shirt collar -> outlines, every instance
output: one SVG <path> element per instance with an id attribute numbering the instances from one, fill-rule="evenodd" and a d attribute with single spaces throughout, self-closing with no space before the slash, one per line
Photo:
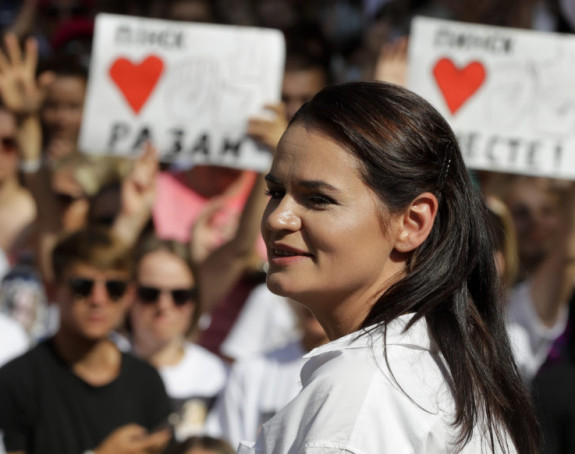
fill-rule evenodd
<path id="1" fill-rule="evenodd" d="M 411 345 L 416 348 L 431 350 L 431 345 L 430 337 L 427 330 L 427 324 L 424 316 L 415 322 L 406 332 L 404 329 L 415 314 L 407 314 L 400 316 L 388 323 L 386 333 L 386 345 Z M 382 339 L 384 334 L 383 327 L 376 324 L 370 326 L 341 337 L 314 349 L 303 357 L 307 359 L 327 353 L 346 349 L 363 348 L 373 345 L 378 340 Z"/>

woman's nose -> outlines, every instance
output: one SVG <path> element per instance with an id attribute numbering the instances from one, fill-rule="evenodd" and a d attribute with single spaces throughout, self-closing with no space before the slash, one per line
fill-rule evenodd
<path id="1" fill-rule="evenodd" d="M 283 197 L 277 204 L 272 199 L 264 212 L 263 221 L 264 228 L 274 231 L 285 230 L 295 231 L 301 229 L 301 219 L 296 209 L 295 202 L 287 197 Z"/>

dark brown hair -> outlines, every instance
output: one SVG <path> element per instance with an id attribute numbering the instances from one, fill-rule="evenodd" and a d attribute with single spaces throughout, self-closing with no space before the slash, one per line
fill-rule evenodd
<path id="1" fill-rule="evenodd" d="M 131 272 L 130 249 L 120 240 L 103 228 L 90 227 L 64 236 L 57 244 L 52 253 L 52 265 L 56 281 L 61 281 L 70 268 L 78 264 L 86 264 L 103 271 L 108 270 Z"/>

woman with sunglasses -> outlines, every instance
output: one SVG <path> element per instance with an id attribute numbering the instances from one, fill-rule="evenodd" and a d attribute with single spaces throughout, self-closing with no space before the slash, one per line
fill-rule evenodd
<path id="1" fill-rule="evenodd" d="M 268 251 L 267 287 L 308 307 L 323 326 L 331 342 L 310 352 L 301 372 L 302 391 L 261 428 L 256 444 L 240 444 L 240 454 L 337 453 L 357 454 L 418 453 L 510 453 L 535 454 L 538 450 L 538 431 L 528 393 L 515 366 L 504 326 L 491 236 L 485 223 L 486 208 L 469 178 L 455 136 L 443 117 L 424 99 L 397 85 L 371 82 L 357 82 L 325 88 L 297 112 L 280 141 L 266 179 L 270 196 L 261 224 Z"/>
<path id="2" fill-rule="evenodd" d="M 160 371 L 173 405 L 173 410 L 178 413 L 176 432 L 179 438 L 202 432 L 205 419 L 217 395 L 224 385 L 227 377 L 227 370 L 222 360 L 205 349 L 191 342 L 190 336 L 196 326 L 200 311 L 195 279 L 186 245 L 172 240 L 162 240 L 150 235 L 136 246 L 134 269 L 136 286 L 136 293 L 129 315 L 129 326 L 133 353 L 148 361 Z"/>

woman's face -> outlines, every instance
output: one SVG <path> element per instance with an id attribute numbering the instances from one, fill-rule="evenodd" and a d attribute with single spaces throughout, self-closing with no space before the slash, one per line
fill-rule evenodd
<path id="1" fill-rule="evenodd" d="M 194 300 L 189 298 L 183 303 L 174 300 L 171 290 L 188 290 L 195 286 L 195 282 L 192 273 L 186 263 L 180 258 L 174 254 L 164 250 L 158 250 L 145 255 L 138 265 L 137 274 L 137 290 L 134 304 L 131 311 L 131 320 L 136 342 L 140 339 L 165 343 L 185 336 L 189 328 L 195 306 Z M 154 293 L 150 288 L 161 290 L 155 300 L 149 298 L 143 299 L 140 289 L 147 288 L 147 294 Z"/>
<path id="2" fill-rule="evenodd" d="M 59 76 L 50 87 L 42 114 L 43 120 L 51 139 L 60 139 L 69 141 L 75 144 L 78 139 L 79 132 L 82 120 L 83 108 L 86 89 L 86 82 L 83 78 L 75 76 Z"/>
<path id="3" fill-rule="evenodd" d="M 348 315 L 356 319 L 356 325 L 363 321 L 375 296 L 379 295 L 405 269 L 405 260 L 395 253 L 393 240 L 399 233 L 399 217 L 390 215 L 383 204 L 360 177 L 358 160 L 336 142 L 325 135 L 296 123 L 287 130 L 277 149 L 270 173 L 266 178 L 271 196 L 263 216 L 262 231 L 268 250 L 269 270 L 267 281 L 269 289 L 277 294 L 289 297 L 309 307 L 325 327 L 324 320 L 333 316 L 339 317 Z"/>

